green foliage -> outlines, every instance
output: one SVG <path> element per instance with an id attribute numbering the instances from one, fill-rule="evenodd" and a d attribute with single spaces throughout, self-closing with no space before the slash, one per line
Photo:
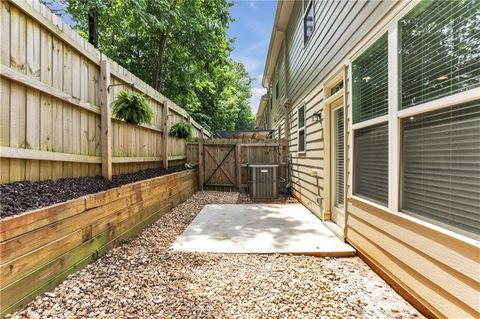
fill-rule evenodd
<path id="1" fill-rule="evenodd" d="M 254 118 L 249 106 L 251 80 L 243 65 L 229 58 L 234 40 L 227 38 L 228 25 L 232 20 L 229 10 L 234 3 L 224 0 L 65 0 L 68 11 L 72 16 L 82 34 L 88 38 L 88 12 L 94 9 L 98 17 L 99 39 L 99 49 L 111 58 L 160 91 L 189 112 L 193 118 L 206 128 L 212 130 L 251 129 L 254 124 Z"/>
<path id="2" fill-rule="evenodd" d="M 176 123 L 170 128 L 169 133 L 170 136 L 184 139 L 188 141 L 190 141 L 192 137 L 192 129 L 190 125 L 188 123 L 184 122 L 179 122 L 177 123 Z"/>
<path id="3" fill-rule="evenodd" d="M 126 121 L 127 123 L 136 125 L 141 124 L 151 124 L 153 117 L 153 112 L 149 103 L 144 95 L 136 92 L 121 91 L 116 97 L 112 105 L 113 115 L 118 118 Z"/>
<path id="4" fill-rule="evenodd" d="M 194 164 L 190 162 L 188 162 L 184 164 L 184 167 L 188 169 L 192 169 L 194 166 Z"/>

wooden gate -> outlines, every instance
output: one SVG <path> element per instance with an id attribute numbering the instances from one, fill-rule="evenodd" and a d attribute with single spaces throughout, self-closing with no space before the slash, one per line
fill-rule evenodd
<path id="1" fill-rule="evenodd" d="M 199 166 L 199 189 L 222 191 L 244 191 L 248 186 L 248 164 L 278 164 L 280 167 L 280 176 L 284 182 L 287 178 L 286 162 L 287 158 L 287 146 L 285 140 L 246 140 L 224 139 L 212 139 L 208 140 L 200 140 L 193 142 L 187 144 L 187 161 Z"/>
<path id="2" fill-rule="evenodd" d="M 235 144 L 206 144 L 203 148 L 203 158 L 205 177 L 204 187 L 209 188 L 235 188 L 237 183 L 237 148 Z"/>

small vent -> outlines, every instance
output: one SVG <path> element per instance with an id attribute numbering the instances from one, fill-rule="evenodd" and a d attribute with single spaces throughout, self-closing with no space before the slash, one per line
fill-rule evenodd
<path id="1" fill-rule="evenodd" d="M 278 165 L 248 165 L 249 173 L 249 188 L 250 198 L 255 199 L 278 198 Z"/>

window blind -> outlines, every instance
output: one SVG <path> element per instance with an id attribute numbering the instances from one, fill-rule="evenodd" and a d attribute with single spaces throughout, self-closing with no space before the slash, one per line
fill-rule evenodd
<path id="1" fill-rule="evenodd" d="M 388 205 L 388 123 L 382 123 L 382 124 L 355 130 L 354 135 L 354 193 L 357 195 L 384 205 Z"/>
<path id="2" fill-rule="evenodd" d="M 424 114 L 402 122 L 403 148 L 403 163 L 402 210 L 475 234 L 480 234 L 480 100 L 477 101 Z"/>
<path id="3" fill-rule="evenodd" d="M 301 128 L 305 126 L 305 107 L 303 106 L 299 108 L 298 113 L 298 128 Z"/>
<path id="4" fill-rule="evenodd" d="M 336 155 L 335 157 L 336 161 L 335 166 L 336 164 L 336 203 L 337 207 L 343 207 L 344 201 L 344 113 L 343 108 L 335 112 L 335 118 L 336 146 L 335 144 Z"/>
<path id="5" fill-rule="evenodd" d="M 480 86 L 480 0 L 463 0 L 435 1 L 427 0 L 420 3 L 400 21 L 400 50 L 399 58 L 401 70 L 401 108 L 403 109 L 433 100 L 442 97 L 458 93 Z"/>
<path id="6" fill-rule="evenodd" d="M 298 147 L 298 151 L 300 152 L 304 152 L 305 150 L 305 130 L 303 129 L 299 131 L 298 136 L 299 136 L 298 143 L 299 143 Z"/>
<path id="7" fill-rule="evenodd" d="M 353 107 L 353 123 L 357 123 L 387 114 L 388 110 L 388 55 L 387 34 L 385 34 L 352 63 L 352 75 Z"/>
<path id="8" fill-rule="evenodd" d="M 314 16 L 313 5 L 313 1 L 310 1 L 306 7 L 305 7 L 306 12 L 305 12 L 303 24 L 304 24 L 304 43 L 306 43 L 310 37 L 313 32 L 314 26 Z"/>

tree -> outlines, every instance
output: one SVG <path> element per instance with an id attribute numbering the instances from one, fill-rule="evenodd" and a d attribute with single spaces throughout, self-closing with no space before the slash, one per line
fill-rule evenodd
<path id="1" fill-rule="evenodd" d="M 254 122 L 252 113 L 249 106 L 251 80 L 243 65 L 229 58 L 232 49 L 233 41 L 227 37 L 228 26 L 232 20 L 228 9 L 233 5 L 225 0 L 50 0 L 64 2 L 67 12 L 71 14 L 81 34 L 108 56 L 116 61 L 140 78 L 186 109 L 195 120 L 211 130 L 253 128 Z"/>
<path id="2" fill-rule="evenodd" d="M 113 0 L 44 0 L 43 2 L 57 13 L 59 13 L 57 7 L 63 8 L 74 17 L 77 23 L 86 25 L 87 32 L 83 34 L 94 47 L 98 48 L 99 42 L 99 28 L 100 30 L 99 22 L 104 21 L 103 17 L 107 14 L 109 6 L 111 5 Z"/>

